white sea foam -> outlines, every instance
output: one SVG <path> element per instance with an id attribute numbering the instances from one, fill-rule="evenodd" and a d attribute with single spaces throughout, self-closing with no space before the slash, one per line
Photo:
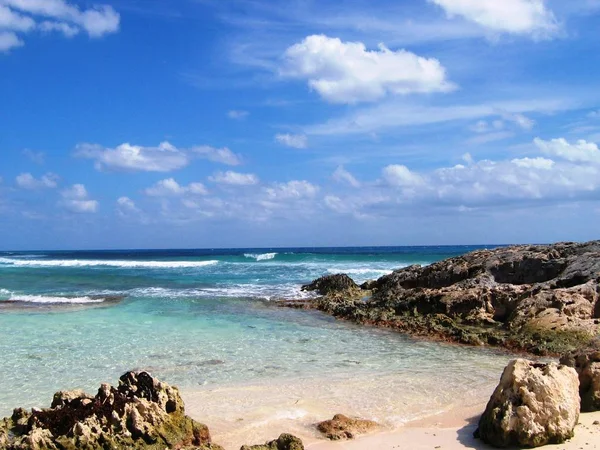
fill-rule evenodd
<path id="1" fill-rule="evenodd" d="M 22 267 L 22 266 L 29 267 L 111 267 L 134 268 L 199 268 L 218 264 L 218 260 L 200 261 L 139 261 L 117 260 L 25 260 L 21 260 L 5 258 L 0 258 L 0 264 Z"/>
<path id="2" fill-rule="evenodd" d="M 45 304 L 78 304 L 101 303 L 105 300 L 101 298 L 92 298 L 87 296 L 81 297 L 62 297 L 54 296 L 32 295 L 18 295 L 14 294 L 10 296 L 9 301 L 16 302 L 36 303 Z"/>
<path id="3" fill-rule="evenodd" d="M 298 284 L 290 284 L 267 285 L 249 284 L 227 285 L 203 288 L 175 289 L 156 287 L 138 288 L 127 292 L 128 295 L 135 297 L 172 298 L 212 298 L 217 297 L 240 298 L 248 298 L 265 300 L 294 299 L 309 298 L 314 296 L 314 293 L 302 292 Z"/>
<path id="4" fill-rule="evenodd" d="M 376 275 L 381 276 L 391 274 L 394 270 L 386 269 L 364 268 L 359 269 L 337 268 L 330 268 L 326 271 L 333 274 L 344 273 L 350 275 Z"/>
<path id="5" fill-rule="evenodd" d="M 12 293 L 12 292 L 6 289 L 0 289 L 0 297 L 7 297 L 13 294 Z"/>
<path id="6" fill-rule="evenodd" d="M 264 254 L 244 254 L 244 257 L 252 259 L 256 259 L 254 260 L 259 261 L 271 260 L 275 258 L 278 254 L 276 253 L 266 253 Z"/>

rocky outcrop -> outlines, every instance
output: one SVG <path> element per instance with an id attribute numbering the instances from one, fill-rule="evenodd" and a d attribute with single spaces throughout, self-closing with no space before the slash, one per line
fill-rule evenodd
<path id="1" fill-rule="evenodd" d="M 361 295 L 361 289 L 347 274 L 338 274 L 334 275 L 328 275 L 315 280 L 312 283 L 302 286 L 301 291 L 316 291 L 319 295 L 340 296 L 355 296 L 356 294 Z"/>
<path id="2" fill-rule="evenodd" d="M 407 333 L 475 345 L 498 345 L 542 355 L 564 353 L 584 346 L 600 332 L 600 240 L 583 244 L 565 243 L 543 246 L 517 246 L 477 251 L 422 267 L 417 265 L 404 268 L 365 284 L 367 291 L 358 287 L 345 275 L 322 277 L 304 288 L 318 291 L 322 297 L 301 302 L 286 302 L 283 306 L 315 308 L 340 318 L 394 328 Z"/>
<path id="3" fill-rule="evenodd" d="M 541 364 L 521 359 L 510 362 L 503 373 L 500 382 L 492 396 L 480 421 L 476 436 L 485 442 L 497 447 L 537 447 L 549 444 L 560 444 L 574 436 L 574 428 L 578 422 L 580 410 L 578 391 L 579 387 L 578 376 L 573 368 L 553 363 Z"/>
<path id="4" fill-rule="evenodd" d="M 118 449 L 122 448 L 160 450 L 167 448 L 205 450 L 223 450 L 220 446 L 212 444 L 208 428 L 185 415 L 184 405 L 177 388 L 161 382 L 145 372 L 128 372 L 120 378 L 118 388 L 103 383 L 94 398 L 81 391 L 61 392 L 56 393 L 49 409 L 27 411 L 23 409 L 15 409 L 11 418 L 0 420 L 0 448 L 10 450 L 37 450 Z"/>
<path id="5" fill-rule="evenodd" d="M 293 435 L 287 434 L 281 434 L 277 440 L 271 441 L 263 445 L 245 446 L 247 445 L 242 446 L 240 450 L 304 450 L 304 446 L 301 440 Z"/>
<path id="6" fill-rule="evenodd" d="M 581 401 L 581 410 L 584 412 L 600 411 L 600 340 L 596 340 L 588 349 L 577 350 L 566 355 L 561 358 L 560 362 L 573 368 L 578 372 L 580 385 L 579 390 Z"/>
<path id="7" fill-rule="evenodd" d="M 331 440 L 338 440 L 353 439 L 358 435 L 366 433 L 375 429 L 379 426 L 377 423 L 372 421 L 359 419 L 353 419 L 341 414 L 336 414 L 333 419 L 324 421 L 317 424 L 317 429 L 326 436 L 325 437 Z"/>

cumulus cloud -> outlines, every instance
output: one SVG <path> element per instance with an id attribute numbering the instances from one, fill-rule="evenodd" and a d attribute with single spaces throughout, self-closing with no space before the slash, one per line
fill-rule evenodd
<path id="1" fill-rule="evenodd" d="M 18 37 L 16 33 L 8 31 L 3 31 L 2 32 L 0 28 L 0 52 L 6 52 L 10 50 L 24 45 L 24 42 Z"/>
<path id="2" fill-rule="evenodd" d="M 294 148 L 301 149 L 307 148 L 308 144 L 308 139 L 306 135 L 300 134 L 277 134 L 274 139 L 279 143 L 286 146 Z"/>
<path id="3" fill-rule="evenodd" d="M 113 149 L 91 144 L 79 144 L 76 148 L 76 156 L 95 160 L 95 167 L 99 170 L 116 170 L 137 171 L 160 172 L 167 172 L 183 168 L 188 165 L 189 159 L 186 153 L 177 149 L 168 142 L 163 142 L 157 147 L 144 147 L 124 143 Z"/>
<path id="4" fill-rule="evenodd" d="M 353 187 L 360 187 L 361 183 L 349 172 L 342 166 L 339 166 L 335 171 L 332 176 L 333 179 L 338 182 L 347 184 Z"/>
<path id="5" fill-rule="evenodd" d="M 559 30 L 559 26 L 553 13 L 545 5 L 544 0 L 428 0 L 443 8 L 449 17 L 460 16 L 494 32 L 498 32 L 514 34 L 530 34 L 538 36 L 546 36 L 554 34 Z"/>
<path id="6" fill-rule="evenodd" d="M 227 115 L 230 119 L 239 120 L 245 119 L 249 114 L 249 112 L 248 111 L 240 110 L 232 110 L 228 111 Z"/>
<path id="7" fill-rule="evenodd" d="M 95 200 L 89 199 L 89 195 L 84 185 L 82 184 L 75 184 L 61 192 L 62 200 L 60 203 L 64 208 L 72 212 L 81 213 L 96 213 L 100 204 Z"/>
<path id="8" fill-rule="evenodd" d="M 144 191 L 146 195 L 157 197 L 178 196 L 186 194 L 201 195 L 206 195 L 208 192 L 205 186 L 201 183 L 197 182 L 191 183 L 187 186 L 183 186 L 176 182 L 172 177 L 168 179 L 165 179 L 158 182 L 153 186 Z"/>
<path id="9" fill-rule="evenodd" d="M 58 184 L 59 176 L 55 174 L 49 172 L 41 177 L 40 179 L 36 179 L 31 173 L 22 173 L 16 177 L 16 184 L 21 188 L 30 190 L 43 189 L 47 189 L 56 188 Z"/>
<path id="10" fill-rule="evenodd" d="M 293 199 L 312 198 L 316 196 L 319 191 L 319 187 L 305 180 L 293 180 L 286 183 L 274 183 L 272 187 L 264 188 L 267 195 L 270 200 L 284 200 Z"/>
<path id="11" fill-rule="evenodd" d="M 242 157 L 238 154 L 236 154 L 226 147 L 222 148 L 217 148 L 209 146 L 199 146 L 191 149 L 191 152 L 198 157 L 206 159 L 210 161 L 233 166 L 242 165 Z"/>
<path id="12" fill-rule="evenodd" d="M 199 158 L 222 164 L 234 166 L 242 164 L 242 157 L 226 147 L 222 148 L 217 148 L 209 146 L 196 146 L 189 149 L 180 149 L 166 141 L 161 143 L 156 147 L 146 147 L 124 143 L 115 148 L 108 148 L 95 144 L 89 144 L 85 143 L 77 145 L 75 151 L 75 156 L 94 160 L 96 169 L 103 170 L 161 172 L 168 172 L 180 169 L 187 166 L 193 158 Z"/>
<path id="13" fill-rule="evenodd" d="M 422 184 L 423 180 L 421 176 L 412 172 L 404 165 L 389 165 L 383 169 L 383 178 L 390 186 L 405 187 L 414 187 Z"/>
<path id="14" fill-rule="evenodd" d="M 225 172 L 216 172 L 213 176 L 209 177 L 209 180 L 215 183 L 220 184 L 238 186 L 247 186 L 256 185 L 259 183 L 259 179 L 255 174 L 240 173 L 232 171 L 227 171 Z"/>
<path id="15" fill-rule="evenodd" d="M 92 38 L 98 38 L 108 34 L 118 32 L 120 24 L 120 16 L 111 5 L 97 5 L 87 9 L 82 9 L 75 4 L 66 0 L 0 0 L 0 51 L 6 51 L 24 44 L 20 36 L 38 29 L 43 32 L 58 32 L 68 37 L 72 37 L 84 31 Z"/>
<path id="16" fill-rule="evenodd" d="M 583 140 L 579 140 L 573 144 L 569 143 L 566 139 L 562 138 L 547 141 L 537 138 L 534 141 L 535 145 L 544 153 L 550 155 L 559 157 L 571 162 L 592 163 L 600 164 L 600 150 L 597 144 Z"/>
<path id="17" fill-rule="evenodd" d="M 308 80 L 309 87 L 317 92 L 325 100 L 334 103 L 351 103 L 375 101 L 391 95 L 418 93 L 447 92 L 454 89 L 454 85 L 447 80 L 445 69 L 438 60 L 425 58 L 404 50 L 392 51 L 381 43 L 378 50 L 368 50 L 363 42 L 344 42 L 337 38 L 333 38 L 323 35 L 313 35 L 307 37 L 301 42 L 290 47 L 285 51 L 280 72 L 282 76 Z"/>

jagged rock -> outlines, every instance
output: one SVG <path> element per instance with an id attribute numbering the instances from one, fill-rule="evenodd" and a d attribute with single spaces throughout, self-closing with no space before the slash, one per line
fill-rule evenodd
<path id="1" fill-rule="evenodd" d="M 293 435 L 287 434 L 281 434 L 277 440 L 270 441 L 263 445 L 259 445 L 249 446 L 246 445 L 242 446 L 240 450 L 304 450 L 304 446 L 301 440 Z"/>
<path id="2" fill-rule="evenodd" d="M 578 422 L 580 410 L 579 397 L 579 384 L 577 374 L 573 368 L 554 363 L 544 364 L 536 363 L 522 359 L 513 361 L 505 368 L 498 386 L 492 396 L 480 421 L 476 436 L 495 447 L 537 447 L 549 444 L 560 444 L 573 437 L 574 428 Z"/>
<path id="3" fill-rule="evenodd" d="M 323 297 L 302 302 L 282 302 L 281 306 L 317 309 L 341 318 L 357 322 L 388 327 L 412 334 L 477 345 L 500 345 L 516 350 L 524 350 L 538 355 L 562 354 L 587 345 L 600 332 L 600 241 L 585 243 L 562 243 L 551 245 L 502 247 L 494 250 L 482 250 L 442 261 L 423 267 L 416 265 L 404 268 L 358 287 L 347 275 L 325 276 L 302 288 L 316 291 Z"/>
<path id="4" fill-rule="evenodd" d="M 344 294 L 360 291 L 360 287 L 346 274 L 339 274 L 335 275 L 324 276 L 307 285 L 302 286 L 302 291 L 315 291 L 321 295 Z"/>
<path id="5" fill-rule="evenodd" d="M 575 368 L 579 376 L 580 385 L 579 390 L 581 401 L 581 410 L 585 412 L 600 411 L 600 339 L 587 349 L 575 351 L 562 357 L 560 363 Z"/>
<path id="6" fill-rule="evenodd" d="M 55 393 L 51 408 L 47 409 L 27 411 L 23 409 L 15 409 L 11 418 L 0 420 L 0 448 L 11 450 L 33 450 L 118 449 L 122 448 L 135 449 L 163 450 L 167 448 L 206 450 L 223 450 L 220 446 L 212 444 L 208 428 L 185 415 L 183 401 L 180 396 L 178 389 L 156 379 L 146 372 L 128 372 L 121 377 L 117 388 L 103 383 L 94 398 L 81 391 Z"/>
<path id="7" fill-rule="evenodd" d="M 326 436 L 325 437 L 331 440 L 335 440 L 354 439 L 357 435 L 366 433 L 378 427 L 377 423 L 372 421 L 359 419 L 353 419 L 341 414 L 336 414 L 333 419 L 324 421 L 317 424 L 317 429 Z"/>

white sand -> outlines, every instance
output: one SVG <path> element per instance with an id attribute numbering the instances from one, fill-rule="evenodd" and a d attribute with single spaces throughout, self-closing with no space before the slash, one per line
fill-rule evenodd
<path id="1" fill-rule="evenodd" d="M 423 405 L 423 396 L 417 405 L 399 404 L 397 410 L 386 408 L 373 411 L 373 404 L 365 401 L 364 395 L 369 395 L 369 390 L 352 395 L 352 390 L 360 382 L 349 380 L 341 386 L 337 383 L 333 386 L 323 383 L 296 380 L 293 384 L 283 384 L 219 387 L 190 392 L 183 392 L 187 413 L 195 419 L 209 426 L 214 441 L 224 446 L 226 450 L 237 450 L 244 444 L 260 444 L 276 438 L 282 433 L 290 433 L 300 437 L 309 450 L 378 450 L 407 449 L 412 450 L 492 449 L 472 437 L 477 422 L 494 387 L 490 385 L 489 392 L 482 391 L 458 400 L 461 404 L 447 405 L 445 412 L 437 414 Z M 397 422 L 387 417 L 380 432 L 362 437 L 352 441 L 332 442 L 323 439 L 314 426 L 316 422 L 331 418 L 335 413 L 339 413 L 377 420 L 376 414 L 396 414 Z M 568 443 L 543 447 L 550 450 L 600 449 L 600 425 L 594 425 L 593 421 L 600 421 L 600 413 L 582 414 L 573 439 Z M 379 390 L 386 388 L 385 380 L 379 380 Z M 419 417 L 423 417 L 402 423 L 404 417 Z M 359 405 L 351 405 L 351 401 L 358 401 Z M 398 413 L 402 410 L 406 411 L 405 416 Z"/>

